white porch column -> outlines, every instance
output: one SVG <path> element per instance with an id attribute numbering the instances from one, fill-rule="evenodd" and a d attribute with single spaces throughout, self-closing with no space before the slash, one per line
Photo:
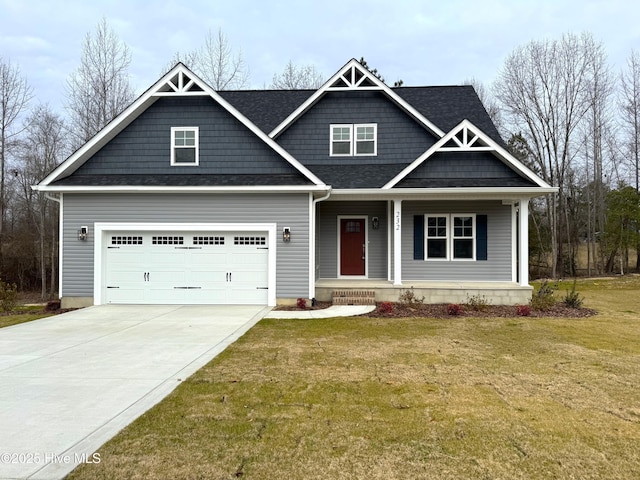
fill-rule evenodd
<path id="1" fill-rule="evenodd" d="M 528 272 L 529 266 L 528 255 L 529 257 L 528 222 L 528 207 L 529 199 L 525 198 L 520 200 L 519 205 L 519 252 L 519 282 L 520 286 L 529 286 L 529 277 Z"/>
<path id="2" fill-rule="evenodd" d="M 401 247 L 402 239 L 402 200 L 394 200 L 393 217 L 393 243 L 394 249 L 393 253 L 394 257 L 394 285 L 402 285 L 402 251 Z"/>

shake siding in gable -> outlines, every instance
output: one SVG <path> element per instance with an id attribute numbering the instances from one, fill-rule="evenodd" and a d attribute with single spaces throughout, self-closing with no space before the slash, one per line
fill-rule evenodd
<path id="1" fill-rule="evenodd" d="M 413 280 L 436 281 L 512 281 L 512 266 L 511 207 L 496 201 L 478 202 L 461 201 L 457 202 L 404 201 L 402 205 L 403 212 L 402 221 L 404 234 L 402 240 L 402 272 L 403 284 Z M 414 215 L 459 213 L 487 215 L 487 231 L 488 249 L 486 261 L 436 261 L 414 260 L 413 229 Z"/>
<path id="2" fill-rule="evenodd" d="M 413 161 L 435 143 L 436 139 L 433 135 L 379 92 L 368 92 L 329 92 L 315 105 L 279 136 L 276 140 L 304 165 L 320 165 L 407 164 Z M 330 124 L 355 124 L 358 123 L 377 123 L 377 156 L 340 157 L 330 157 Z"/>
<path id="3" fill-rule="evenodd" d="M 281 235 L 282 227 L 291 227 L 292 237 L 291 243 L 283 243 L 281 237 L 276 238 L 277 252 L 276 265 L 277 271 L 276 298 L 308 297 L 309 288 L 308 282 L 309 264 L 309 199 L 307 194 L 239 195 L 225 194 L 218 195 L 178 194 L 170 195 L 148 194 L 68 194 L 64 195 L 64 211 L 63 297 L 93 297 L 93 280 L 94 222 L 131 223 L 131 230 L 135 232 L 135 225 L 143 223 L 277 223 L 276 235 Z M 87 241 L 78 241 L 77 230 L 83 225 L 89 226 L 89 236 Z"/>
<path id="4" fill-rule="evenodd" d="M 83 175 L 136 174 L 142 175 L 191 174 L 288 174 L 297 172 L 291 165 L 247 128 L 209 97 L 163 97 L 158 100 L 83 165 L 75 174 Z M 171 127 L 199 127 L 199 166 L 170 166 L 171 142 Z"/>

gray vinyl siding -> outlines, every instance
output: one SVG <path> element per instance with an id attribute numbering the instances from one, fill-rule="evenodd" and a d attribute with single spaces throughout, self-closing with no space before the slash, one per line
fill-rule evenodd
<path id="1" fill-rule="evenodd" d="M 373 202 L 336 202 L 326 201 L 318 204 L 317 224 L 318 222 L 316 249 L 317 253 L 316 264 L 318 268 L 317 278 L 336 278 L 338 274 L 338 216 L 347 215 L 356 215 L 367 216 L 368 242 L 368 277 L 374 279 L 387 279 L 387 222 L 387 202 L 383 201 Z M 379 228 L 374 230 L 371 224 L 373 217 L 379 217 Z"/>
<path id="2" fill-rule="evenodd" d="M 82 166 L 74 175 L 136 174 L 140 175 L 201 174 L 227 175 L 234 174 L 290 174 L 296 172 L 292 166 L 238 120 L 220 106 L 211 97 L 183 97 L 177 98 L 161 97 Z M 199 166 L 171 166 L 171 127 L 199 127 Z"/>
<path id="3" fill-rule="evenodd" d="M 307 194 L 244 194 L 240 195 L 226 194 L 175 194 L 171 195 L 151 194 L 66 194 L 63 201 L 64 228 L 63 235 L 63 297 L 93 297 L 94 266 L 94 222 L 107 222 L 130 223 L 133 232 L 137 223 L 277 223 L 276 235 L 281 235 L 282 227 L 291 227 L 291 243 L 282 242 L 281 237 L 276 239 L 277 250 L 276 263 L 277 273 L 276 298 L 288 298 L 309 297 L 309 198 Z M 78 241 L 77 230 L 84 225 L 90 226 L 88 241 Z"/>
<path id="4" fill-rule="evenodd" d="M 436 142 L 436 138 L 380 92 L 330 92 L 276 139 L 287 150 L 303 164 L 309 166 L 318 165 L 407 164 L 414 160 Z M 360 123 L 377 123 L 377 156 L 340 157 L 330 157 L 330 124 L 358 124 Z"/>
<path id="5" fill-rule="evenodd" d="M 438 281 L 512 281 L 511 207 L 496 201 L 478 202 L 445 202 L 407 201 L 402 203 L 402 223 L 403 227 L 402 244 L 402 280 L 404 285 L 413 280 Z M 422 215 L 429 213 L 439 214 L 456 213 L 487 214 L 488 259 L 484 261 L 436 261 L 414 260 L 413 255 L 413 220 L 415 215 Z"/>

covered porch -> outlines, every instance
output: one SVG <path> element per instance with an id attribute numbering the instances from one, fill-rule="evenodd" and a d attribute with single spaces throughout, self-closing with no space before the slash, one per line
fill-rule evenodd
<path id="1" fill-rule="evenodd" d="M 466 303 L 470 297 L 478 296 L 495 305 L 528 304 L 532 294 L 528 273 L 528 197 L 516 197 L 506 198 L 493 192 L 482 195 L 476 191 L 474 196 L 446 193 L 435 195 L 381 197 L 380 192 L 367 198 L 363 195 L 333 195 L 329 201 L 318 203 L 315 213 L 314 297 L 320 301 L 331 301 L 335 291 L 365 291 L 376 301 L 397 301 L 404 290 L 412 288 L 417 298 L 424 297 L 425 303 Z M 448 217 L 449 226 L 446 241 L 446 258 L 431 258 L 428 220 L 434 217 Z M 455 251 L 454 221 L 463 216 L 471 219 L 472 225 L 467 258 L 457 258 Z M 343 239 L 354 226 L 362 229 L 359 247 L 348 250 Z M 359 272 L 343 260 L 347 255 L 362 261 Z"/>

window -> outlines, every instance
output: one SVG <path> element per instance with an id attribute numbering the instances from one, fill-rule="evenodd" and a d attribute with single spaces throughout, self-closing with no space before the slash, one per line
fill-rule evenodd
<path id="1" fill-rule="evenodd" d="M 377 124 L 340 124 L 340 125 L 330 125 L 331 138 L 330 151 L 331 156 L 377 156 Z"/>
<path id="2" fill-rule="evenodd" d="M 448 215 L 441 215 L 433 216 L 427 215 L 427 233 L 426 238 L 427 246 L 426 250 L 427 254 L 426 259 L 435 259 L 448 260 L 448 227 Z"/>
<path id="3" fill-rule="evenodd" d="M 199 131 L 198 127 L 172 127 L 171 132 L 171 141 L 172 145 L 171 156 L 171 165 L 178 166 L 197 166 L 199 163 Z"/>
<path id="4" fill-rule="evenodd" d="M 376 124 L 370 125 L 356 125 L 355 155 L 376 155 Z"/>
<path id="5" fill-rule="evenodd" d="M 331 156 L 352 156 L 351 144 L 352 130 L 352 125 L 335 125 L 331 127 L 332 136 L 331 145 Z"/>
<path id="6" fill-rule="evenodd" d="M 476 260 L 476 227 L 475 214 L 427 214 L 425 218 L 425 224 L 426 260 Z"/>
<path id="7" fill-rule="evenodd" d="M 453 216 L 453 259 L 474 259 L 474 224 L 475 224 L 473 216 Z"/>
<path id="8" fill-rule="evenodd" d="M 184 245 L 184 236 L 152 236 L 152 245 Z"/>

